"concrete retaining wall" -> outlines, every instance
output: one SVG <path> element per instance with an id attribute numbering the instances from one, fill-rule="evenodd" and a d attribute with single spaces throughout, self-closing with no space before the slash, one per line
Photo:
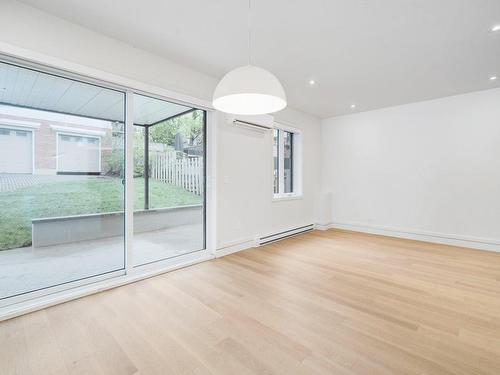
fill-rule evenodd
<path id="1" fill-rule="evenodd" d="M 32 247 L 40 247 L 75 242 L 92 240 L 124 235 L 124 212 L 113 212 L 109 213 L 82 215 L 60 217 L 32 219 Z M 193 205 L 179 207 L 134 211 L 134 232 L 138 233 L 158 230 L 183 225 L 202 223 L 203 219 L 203 205 Z"/>

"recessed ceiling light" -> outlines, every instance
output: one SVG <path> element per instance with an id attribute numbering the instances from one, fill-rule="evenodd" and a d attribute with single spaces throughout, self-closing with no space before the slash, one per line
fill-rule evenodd
<path id="1" fill-rule="evenodd" d="M 316 84 L 316 81 L 311 79 L 310 81 L 309 79 L 309 85 L 313 86 L 314 85 Z"/>
<path id="2" fill-rule="evenodd" d="M 496 24 L 498 25 L 494 25 L 490 30 L 492 32 L 500 31 L 500 24 Z"/>
<path id="3" fill-rule="evenodd" d="M 351 104 L 350 107 L 351 109 L 355 109 L 356 107 L 356 105 L 355 104 Z"/>
<path id="4" fill-rule="evenodd" d="M 497 80 L 498 77 L 496 76 L 491 76 L 489 79 L 492 81 Z"/>

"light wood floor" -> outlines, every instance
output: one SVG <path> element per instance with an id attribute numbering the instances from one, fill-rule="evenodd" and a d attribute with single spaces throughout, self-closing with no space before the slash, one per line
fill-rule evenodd
<path id="1" fill-rule="evenodd" d="M 350 232 L 330 230 L 326 232 L 315 232 L 190 267 L 0 323 L 0 374 L 262 374 L 500 374 L 500 254 Z"/>

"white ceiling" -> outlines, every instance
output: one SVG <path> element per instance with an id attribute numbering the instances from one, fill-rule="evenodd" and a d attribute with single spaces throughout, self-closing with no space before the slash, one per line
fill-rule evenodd
<path id="1" fill-rule="evenodd" d="M 500 79 L 490 82 L 489 75 L 500 75 L 500 32 L 490 33 L 489 29 L 500 22 L 500 0 L 252 0 L 253 35 L 252 58 L 253 63 L 268 69 L 277 75 L 285 87 L 291 106 L 322 117 L 327 117 L 353 112 L 349 106 L 355 102 L 357 111 L 361 111 L 496 87 L 500 86 Z M 24 0 L 28 4 L 117 39 L 124 41 L 215 77 L 220 77 L 231 68 L 247 63 L 247 0 L 85 0 Z M 307 84 L 313 78 L 317 83 L 313 88 Z"/>

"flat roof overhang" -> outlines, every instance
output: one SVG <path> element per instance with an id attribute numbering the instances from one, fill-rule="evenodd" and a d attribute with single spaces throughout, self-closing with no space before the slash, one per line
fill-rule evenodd
<path id="1" fill-rule="evenodd" d="M 125 96 L 124 92 L 39 71 L 3 62 L 0 65 L 0 105 L 43 111 L 112 122 L 125 122 Z M 140 126 L 151 126 L 194 110 L 194 108 L 142 95 L 134 95 L 134 124 Z"/>

